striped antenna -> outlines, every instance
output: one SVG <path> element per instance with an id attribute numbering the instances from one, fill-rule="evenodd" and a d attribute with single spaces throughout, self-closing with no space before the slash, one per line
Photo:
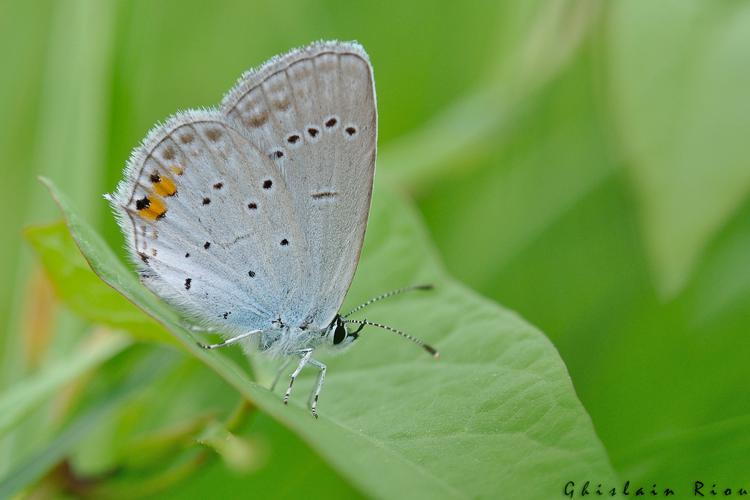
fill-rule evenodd
<path id="1" fill-rule="evenodd" d="M 424 285 L 417 285 L 405 287 L 390 291 L 378 296 L 374 297 L 354 308 L 346 314 L 341 316 L 342 318 L 346 318 L 352 314 L 372 304 L 373 303 L 405 292 L 421 290 L 431 290 L 435 287 L 431 284 L 426 284 Z"/>
<path id="2" fill-rule="evenodd" d="M 436 349 L 425 343 L 423 341 L 404 332 L 382 324 L 365 320 L 344 320 L 344 323 L 353 323 L 363 325 L 367 325 L 380 328 L 391 332 L 401 336 L 423 348 L 435 358 L 439 358 L 439 353 Z"/>

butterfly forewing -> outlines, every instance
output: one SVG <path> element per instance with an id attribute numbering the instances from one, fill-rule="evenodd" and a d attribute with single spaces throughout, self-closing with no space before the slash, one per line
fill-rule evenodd
<path id="1" fill-rule="evenodd" d="M 278 57 L 256 71 L 246 74 L 226 97 L 220 111 L 190 112 L 179 114 L 152 132 L 131 158 L 125 178 L 112 199 L 134 255 L 141 264 L 143 281 L 153 290 L 204 323 L 223 325 L 227 331 L 271 328 L 279 320 L 288 325 L 324 327 L 338 311 L 353 277 L 362 244 L 370 203 L 376 144 L 376 115 L 372 71 L 365 53 L 357 44 L 321 43 Z"/>
<path id="2" fill-rule="evenodd" d="M 372 72 L 367 56 L 358 44 L 322 43 L 287 55 L 273 61 L 259 70 L 246 74 L 225 99 L 222 110 L 239 130 L 271 158 L 292 193 L 294 213 L 305 234 L 311 265 L 304 270 L 304 287 L 295 290 L 287 299 L 287 305 L 300 304 L 307 315 L 299 319 L 321 328 L 329 323 L 340 307 L 354 274 L 360 253 L 369 211 L 376 150 L 377 115 Z"/>

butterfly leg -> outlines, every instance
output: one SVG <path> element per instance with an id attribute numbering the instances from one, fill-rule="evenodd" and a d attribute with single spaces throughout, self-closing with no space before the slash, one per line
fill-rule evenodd
<path id="1" fill-rule="evenodd" d="M 281 376 L 285 371 L 293 359 L 291 357 L 287 357 L 280 368 L 277 371 L 273 381 L 270 387 L 270 390 L 273 391 L 279 380 Z"/>
<path id="2" fill-rule="evenodd" d="M 311 357 L 313 349 L 311 347 L 306 349 L 301 349 L 295 353 L 301 357 L 299 364 L 295 370 L 291 375 L 290 382 L 288 388 L 284 396 L 284 404 L 288 404 L 288 400 L 292 390 L 292 387 L 294 383 L 296 378 L 304 367 L 307 364 Z"/>
<path id="3" fill-rule="evenodd" d="M 317 405 L 320 393 L 324 382 L 327 369 L 326 365 L 316 360 L 311 358 L 308 363 L 312 365 L 319 369 L 319 373 L 315 388 L 311 394 L 309 405 L 313 415 L 316 418 L 318 418 L 317 409 Z"/>
<path id="4" fill-rule="evenodd" d="M 219 348 L 236 343 L 254 334 L 261 333 L 261 330 L 251 330 L 253 331 L 246 332 L 216 344 L 207 344 L 197 343 L 202 348 L 210 350 Z"/>

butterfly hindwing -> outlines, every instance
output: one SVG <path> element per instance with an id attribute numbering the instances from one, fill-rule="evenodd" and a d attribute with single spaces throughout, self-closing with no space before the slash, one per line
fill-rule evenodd
<path id="1" fill-rule="evenodd" d="M 175 117 L 156 129 L 136 152 L 130 162 L 129 174 L 113 199 L 123 227 L 130 236 L 130 246 L 142 268 L 143 281 L 151 288 L 204 323 L 221 325 L 229 331 L 271 327 L 271 322 L 279 316 L 281 299 L 301 284 L 299 278 L 306 263 L 299 256 L 306 256 L 304 237 L 292 214 L 288 190 L 269 159 L 232 128 L 216 112 L 188 112 Z"/>

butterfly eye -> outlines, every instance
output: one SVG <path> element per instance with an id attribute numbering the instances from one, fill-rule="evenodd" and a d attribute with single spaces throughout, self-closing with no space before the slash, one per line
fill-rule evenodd
<path id="1" fill-rule="evenodd" d="M 336 345 L 340 344 L 346 337 L 346 331 L 345 327 L 341 324 L 339 324 L 336 328 L 334 332 L 334 335 L 333 344 Z"/>

